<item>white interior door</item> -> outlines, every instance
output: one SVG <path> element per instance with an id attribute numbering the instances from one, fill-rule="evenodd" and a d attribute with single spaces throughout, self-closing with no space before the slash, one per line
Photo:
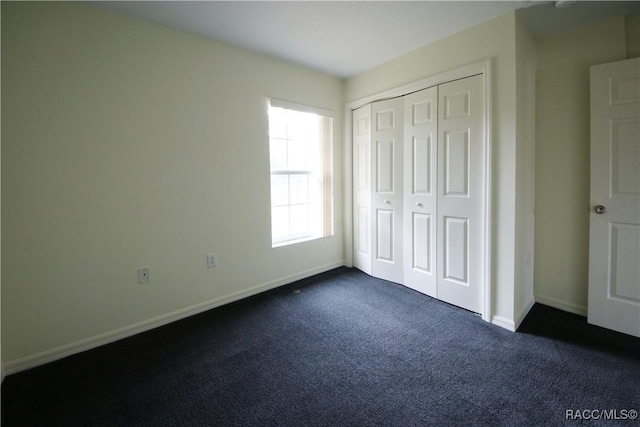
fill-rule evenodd
<path id="1" fill-rule="evenodd" d="M 485 140 L 484 118 L 485 114 L 485 100 L 483 77 L 478 75 L 440 85 L 438 97 L 438 159 L 437 246 L 438 255 L 437 270 L 437 298 L 444 301 L 482 314 L 483 290 L 483 261 L 484 205 L 485 201 L 484 186 Z"/>
<path id="2" fill-rule="evenodd" d="M 436 255 L 437 169 L 437 126 L 438 120 L 437 97 L 438 91 L 436 86 L 404 96 L 404 191 L 403 222 L 404 232 L 403 239 L 404 285 L 436 298 Z"/>
<path id="3" fill-rule="evenodd" d="M 373 229 L 372 250 L 373 254 L 372 267 L 372 275 L 380 278 L 398 283 L 403 283 L 402 246 L 402 213 L 403 195 L 402 174 L 403 98 L 396 98 L 372 103 L 372 179 L 372 223 Z"/>
<path id="4" fill-rule="evenodd" d="M 593 324 L 640 337 L 640 130 L 640 59 L 635 59 L 591 67 L 591 195 L 588 321 Z"/>
<path id="5" fill-rule="evenodd" d="M 371 199 L 372 195 L 371 188 L 372 179 L 371 174 L 371 105 L 366 105 L 352 112 L 353 142 L 353 178 L 354 210 L 353 214 L 354 252 L 354 266 L 368 274 L 372 274 L 371 266 L 372 262 L 371 242 L 372 238 L 371 221 Z"/>

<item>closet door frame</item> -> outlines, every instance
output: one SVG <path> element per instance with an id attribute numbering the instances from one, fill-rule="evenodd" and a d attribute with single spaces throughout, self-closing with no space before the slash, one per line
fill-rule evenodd
<path id="1" fill-rule="evenodd" d="M 344 131 L 345 213 L 345 230 L 346 266 L 353 266 L 354 235 L 353 230 L 353 203 L 352 154 L 353 147 L 352 134 L 352 112 L 356 109 L 376 101 L 402 96 L 434 86 L 456 80 L 481 74 L 483 76 L 485 93 L 485 127 L 484 191 L 485 199 L 483 217 L 483 284 L 482 319 L 491 323 L 492 313 L 492 269 L 491 243 L 492 229 L 492 181 L 491 177 L 492 163 L 492 63 L 490 58 L 432 76 L 369 96 L 346 104 L 344 121 L 345 127 Z"/>

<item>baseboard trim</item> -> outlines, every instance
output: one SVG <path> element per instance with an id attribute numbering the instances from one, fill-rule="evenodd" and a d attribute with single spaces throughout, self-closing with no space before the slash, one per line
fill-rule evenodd
<path id="1" fill-rule="evenodd" d="M 505 317 L 499 316 L 498 317 L 497 315 L 492 317 L 491 322 L 493 324 L 508 330 L 512 332 L 516 332 L 516 325 L 514 321 Z"/>
<path id="2" fill-rule="evenodd" d="M 513 332 L 517 331 L 520 325 L 526 316 L 533 307 L 536 301 L 531 295 L 531 298 L 522 308 L 517 314 L 513 320 L 505 317 L 501 316 L 494 315 L 491 319 L 491 323 L 495 325 L 503 328 Z"/>
<path id="3" fill-rule="evenodd" d="M 522 322 L 529 312 L 533 307 L 535 303 L 535 299 L 532 294 L 530 300 L 526 303 L 520 311 L 520 313 L 516 316 L 515 321 L 515 330 L 517 330 L 520 326 Z"/>
<path id="4" fill-rule="evenodd" d="M 587 316 L 587 307 L 579 305 L 565 301 L 555 298 L 542 295 L 535 295 L 535 302 L 575 314 L 585 317 Z"/>
<path id="5" fill-rule="evenodd" d="M 25 357 L 5 363 L 2 367 L 2 377 L 13 374 L 51 362 L 132 336 L 203 312 L 239 300 L 303 279 L 343 266 L 344 261 L 338 261 L 254 286 L 250 288 L 208 301 L 112 331 Z"/>

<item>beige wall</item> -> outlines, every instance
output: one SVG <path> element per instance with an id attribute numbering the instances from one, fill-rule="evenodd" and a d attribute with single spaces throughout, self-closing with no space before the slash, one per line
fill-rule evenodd
<path id="1" fill-rule="evenodd" d="M 344 87 L 346 103 L 354 101 L 471 63 L 489 58 L 492 60 L 493 74 L 492 86 L 493 112 L 492 136 L 493 152 L 492 190 L 493 194 L 493 234 L 492 238 L 493 278 L 493 313 L 497 321 L 504 324 L 516 323 L 514 284 L 524 282 L 516 276 L 514 260 L 516 215 L 516 76 L 515 15 L 510 13 L 412 52 L 345 81 Z"/>
<path id="2" fill-rule="evenodd" d="M 534 275 L 535 173 L 535 124 L 537 52 L 535 40 L 528 30 L 520 21 L 516 20 L 516 70 L 517 75 L 516 98 L 517 141 L 516 148 L 516 237 L 514 258 L 516 272 L 515 297 L 515 319 L 522 319 L 526 314 L 534 301 Z"/>
<path id="3" fill-rule="evenodd" d="M 98 344 L 319 271 L 343 264 L 342 171 L 342 84 L 337 78 L 177 31 L 80 4 L 52 2 L 34 3 L 2 2 L 2 252 L 4 259 L 2 274 L 2 359 L 8 370 L 20 369 Z M 270 230 L 269 167 L 266 106 L 268 96 L 335 110 L 334 162 L 335 233 L 333 237 L 272 250 Z M 151 267 L 151 284 L 137 284 L 137 268 Z M 218 268 L 206 269 L 206 253 L 218 254 Z"/>
<path id="4" fill-rule="evenodd" d="M 640 57 L 640 14 L 637 14 L 626 17 L 625 22 L 625 26 L 626 34 L 625 32 L 626 46 L 626 58 L 631 58 Z"/>
<path id="5" fill-rule="evenodd" d="M 538 40 L 538 65 L 536 99 L 536 162 L 535 255 L 535 291 L 536 301 L 584 315 L 586 315 L 588 283 L 590 140 L 589 68 L 593 65 L 625 59 L 625 17 L 617 17 L 563 34 Z"/>

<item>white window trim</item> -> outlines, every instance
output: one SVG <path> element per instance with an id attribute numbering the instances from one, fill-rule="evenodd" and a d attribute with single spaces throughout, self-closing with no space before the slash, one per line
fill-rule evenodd
<path id="1" fill-rule="evenodd" d="M 334 112 L 330 110 L 324 108 L 300 104 L 275 98 L 269 98 L 268 103 L 271 107 L 282 108 L 290 110 L 294 110 L 299 112 L 316 114 L 317 115 L 329 118 L 334 118 Z"/>
<path id="2" fill-rule="evenodd" d="M 331 110 L 270 97 L 268 100 L 267 107 L 283 108 L 288 110 L 292 110 L 305 113 L 311 113 L 323 117 L 322 145 L 323 154 L 322 169 L 322 198 L 323 230 L 321 234 L 303 233 L 296 235 L 290 235 L 285 238 L 273 240 L 273 230 L 271 230 L 272 240 L 272 248 L 280 247 L 307 241 L 320 239 L 333 236 L 334 232 L 333 213 L 333 121 L 335 117 L 335 113 Z M 270 177 L 275 174 L 285 174 L 287 175 L 299 173 L 306 174 L 314 174 L 314 171 L 296 171 L 280 170 L 270 171 Z M 272 212 L 270 208 L 270 216 Z"/>

